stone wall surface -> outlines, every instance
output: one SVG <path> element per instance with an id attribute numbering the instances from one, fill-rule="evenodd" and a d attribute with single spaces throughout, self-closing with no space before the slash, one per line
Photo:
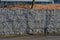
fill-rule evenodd
<path id="1" fill-rule="evenodd" d="M 42 9 L 21 9 L 15 8 L 17 9 L 13 8 L 0 8 L 0 34 L 23 34 L 21 35 L 25 34 L 29 34 L 27 33 L 32 34 L 44 33 L 44 27 L 48 27 L 48 32 L 50 33 L 55 32 L 57 32 L 55 33 L 60 32 L 60 10 L 50 10 L 46 9 L 48 10 Z"/>

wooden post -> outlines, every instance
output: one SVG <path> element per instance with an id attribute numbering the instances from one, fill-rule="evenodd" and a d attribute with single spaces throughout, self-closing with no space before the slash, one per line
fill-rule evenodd
<path id="1" fill-rule="evenodd" d="M 32 3 L 31 10 L 33 8 L 35 1 L 36 0 L 33 0 Z"/>

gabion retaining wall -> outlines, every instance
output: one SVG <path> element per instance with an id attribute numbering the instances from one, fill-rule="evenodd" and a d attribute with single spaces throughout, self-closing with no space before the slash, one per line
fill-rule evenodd
<path id="1" fill-rule="evenodd" d="M 4 35 L 9 34 L 23 34 L 21 35 L 25 34 L 29 34 L 27 33 L 32 34 L 39 34 L 37 33 L 41 34 L 39 33 L 44 33 L 44 27 L 48 27 L 48 32 L 50 33 L 55 32 L 57 32 L 55 33 L 60 32 L 60 10 L 52 10 L 38 9 L 21 9 L 15 8 L 17 9 L 13 8 L 3 8 L 5 9 L 1 8 L 0 9 L 0 34 L 6 34 Z"/>

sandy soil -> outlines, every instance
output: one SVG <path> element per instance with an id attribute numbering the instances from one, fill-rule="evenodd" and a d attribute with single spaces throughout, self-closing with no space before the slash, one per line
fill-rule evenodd
<path id="1" fill-rule="evenodd" d="M 34 4 L 33 9 L 60 9 L 60 4 L 48 4 L 44 5 L 40 4 Z M 13 5 L 5 5 L 2 7 L 0 7 L 1 8 L 31 8 L 31 3 L 30 5 L 28 4 L 15 4 Z"/>
<path id="2" fill-rule="evenodd" d="M 60 36 L 24 36 L 22 37 L 12 37 L 8 38 L 10 37 L 6 38 L 0 38 L 0 40 L 60 40 Z"/>

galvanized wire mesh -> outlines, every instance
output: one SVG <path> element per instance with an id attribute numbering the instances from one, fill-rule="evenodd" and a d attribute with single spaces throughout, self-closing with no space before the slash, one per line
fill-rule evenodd
<path id="1" fill-rule="evenodd" d="M 44 33 L 44 27 L 48 27 L 48 32 L 51 33 L 56 32 L 54 33 L 59 33 L 60 31 L 60 10 L 43 10 L 39 9 L 41 10 L 33 9 L 22 9 L 8 8 L 9 9 L 5 8 L 0 8 L 0 34 L 8 35 L 13 34 L 18 34 L 16 35 L 20 34 L 23 35 L 28 33 L 29 34 L 40 34 Z"/>

